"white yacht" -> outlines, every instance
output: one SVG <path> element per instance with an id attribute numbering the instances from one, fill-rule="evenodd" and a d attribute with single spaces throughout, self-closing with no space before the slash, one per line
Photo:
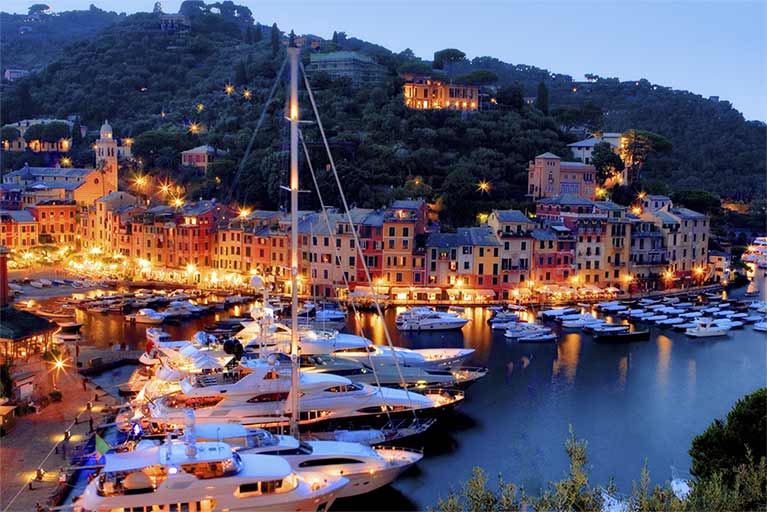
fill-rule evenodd
<path id="1" fill-rule="evenodd" d="M 346 322 L 346 313 L 336 305 L 332 305 L 326 304 L 316 311 L 315 317 L 315 321 L 320 323 L 323 322 Z"/>
<path id="2" fill-rule="evenodd" d="M 128 510 L 184 510 L 200 512 L 211 512 L 220 510 L 249 512 L 281 510 L 326 511 L 350 480 L 340 475 L 333 476 L 322 472 L 295 472 L 284 458 L 272 455 L 240 454 L 223 442 L 185 442 L 178 440 L 130 452 L 105 454 L 105 466 L 96 478 L 90 481 L 75 507 L 84 512 L 109 512 Z"/>
<path id="3" fill-rule="evenodd" d="M 687 336 L 700 338 L 703 337 L 717 337 L 726 336 L 729 328 L 723 325 L 714 323 L 710 321 L 702 321 L 697 323 L 695 327 L 688 328 L 685 332 Z"/>
<path id="4" fill-rule="evenodd" d="M 300 329 L 299 334 L 299 347 L 302 355 L 331 355 L 351 359 L 366 364 L 372 362 L 376 367 L 395 363 L 395 358 L 399 364 L 424 367 L 446 367 L 459 366 L 474 353 L 474 349 L 460 348 L 408 349 L 404 348 L 374 345 L 369 339 L 359 336 L 331 331 Z M 267 353 L 274 352 L 289 353 L 290 335 L 292 329 L 282 324 L 271 324 L 260 331 L 257 322 L 249 322 L 244 330 L 237 334 L 236 338 L 248 340 L 247 344 L 254 350 L 267 350 Z"/>
<path id="5" fill-rule="evenodd" d="M 767 321 L 761 321 L 763 322 L 758 322 L 753 324 L 753 329 L 756 331 L 763 332 L 767 332 Z"/>
<path id="6" fill-rule="evenodd" d="M 428 307 L 414 307 L 396 316 L 396 326 L 398 330 L 409 331 L 451 330 L 459 330 L 470 321 L 469 320 L 455 313 L 447 312 L 440 312 Z"/>
<path id="7" fill-rule="evenodd" d="M 152 324 L 162 324 L 166 319 L 166 315 L 149 308 L 138 309 L 137 313 L 126 315 L 125 319 L 130 322 Z"/>
<path id="8" fill-rule="evenodd" d="M 321 473 L 330 479 L 342 476 L 349 480 L 349 484 L 343 487 L 337 494 L 337 498 L 350 497 L 369 492 L 389 484 L 405 471 L 421 460 L 424 456 L 420 450 L 395 447 L 372 447 L 354 442 L 299 440 L 294 437 L 286 435 L 276 435 L 262 429 L 247 429 L 241 425 L 231 424 L 194 425 L 194 436 L 198 442 L 217 441 L 226 443 L 241 454 L 275 455 L 286 459 L 299 476 L 305 471 Z"/>
<path id="9" fill-rule="evenodd" d="M 263 360 L 248 360 L 234 370 L 191 375 L 180 382 L 181 390 L 150 401 L 135 416 L 136 421 L 142 419 L 154 432 L 162 432 L 182 424 L 186 409 L 194 409 L 197 423 L 237 423 L 256 428 L 274 428 L 287 426 L 290 414 L 291 377 L 279 371 L 279 366 Z M 350 425 L 379 426 L 393 417 L 433 416 L 453 407 L 463 400 L 463 393 L 456 391 L 427 392 L 423 394 L 397 389 L 355 383 L 344 377 L 330 374 L 302 372 L 299 377 L 299 424 L 305 430 L 327 430 Z"/>

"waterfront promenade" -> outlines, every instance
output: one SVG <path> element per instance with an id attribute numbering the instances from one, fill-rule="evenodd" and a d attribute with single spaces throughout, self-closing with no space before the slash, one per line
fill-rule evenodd
<path id="1" fill-rule="evenodd" d="M 69 368 L 59 376 L 59 387 L 64 398 L 61 402 L 49 404 L 38 412 L 17 417 L 15 427 L 6 437 L 0 438 L 0 512 L 34 512 L 38 504 L 44 507 L 58 488 L 61 469 L 69 466 L 69 458 L 79 446 L 85 443 L 90 435 L 90 417 L 95 428 L 101 423 L 103 407 L 116 405 L 116 400 L 89 383 L 83 391 L 83 380 L 74 369 Z M 36 479 L 36 470 L 41 467 L 45 472 L 42 480 Z M 64 442 L 64 434 L 67 429 L 72 434 L 68 442 Z M 93 405 L 92 411 L 87 411 L 87 404 L 91 400 Z M 96 393 L 99 399 L 93 402 Z"/>

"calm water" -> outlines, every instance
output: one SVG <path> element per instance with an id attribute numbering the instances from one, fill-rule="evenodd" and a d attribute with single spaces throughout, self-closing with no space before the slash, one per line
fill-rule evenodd
<path id="1" fill-rule="evenodd" d="M 408 510 L 425 508 L 469 477 L 473 466 L 483 466 L 493 481 L 499 472 L 507 479 L 534 490 L 547 481 L 561 477 L 568 467 L 563 445 L 571 425 L 578 437 L 588 440 L 593 482 L 605 483 L 612 475 L 621 491 L 630 491 L 631 480 L 638 480 L 642 464 L 647 460 L 654 481 L 668 480 L 672 465 L 685 472 L 689 466 L 687 451 L 693 437 L 704 430 L 713 419 L 724 416 L 738 398 L 764 385 L 767 373 L 767 337 L 748 326 L 716 341 L 692 341 L 681 333 L 653 328 L 651 341 L 630 344 L 598 345 L 587 335 L 565 334 L 558 344 L 522 344 L 506 342 L 502 331 L 491 332 L 486 321 L 490 314 L 479 308 L 467 308 L 465 314 L 473 320 L 459 333 L 401 334 L 393 328 L 396 310 L 386 311 L 384 320 L 370 313 L 349 321 L 348 332 L 362 332 L 377 343 L 385 342 L 383 322 L 387 323 L 395 345 L 414 348 L 449 347 L 473 347 L 477 351 L 470 363 L 489 367 L 489 375 L 468 390 L 467 399 L 454 417 L 433 428 L 425 440 L 426 459 L 390 487 L 369 495 L 338 503 L 338 509 Z M 116 315 L 87 315 L 84 333 L 87 339 L 106 345 L 122 339 L 137 345 L 143 343 L 144 327 L 126 324 Z M 185 338 L 212 321 L 212 317 L 166 328 L 174 337 Z M 124 369 L 104 376 L 104 380 L 114 380 L 127 375 Z"/>

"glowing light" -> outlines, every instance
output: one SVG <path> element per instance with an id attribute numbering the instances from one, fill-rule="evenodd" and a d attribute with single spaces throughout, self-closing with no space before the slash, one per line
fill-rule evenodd
<path id="1" fill-rule="evenodd" d="M 63 157 L 60 161 L 60 165 L 63 167 L 70 167 L 72 164 L 72 160 L 68 157 Z"/>
<path id="2" fill-rule="evenodd" d="M 576 93 L 577 92 L 577 88 L 575 87 L 573 87 L 572 90 L 573 93 Z"/>
<path id="3" fill-rule="evenodd" d="M 198 113 L 202 112 L 204 109 L 204 104 L 200 103 L 198 103 L 195 107 Z"/>
<path id="4" fill-rule="evenodd" d="M 198 134 L 201 130 L 201 125 L 198 123 L 191 123 L 189 126 L 189 132 L 193 134 Z"/>
<path id="5" fill-rule="evenodd" d="M 483 180 L 478 183 L 477 190 L 483 193 L 485 193 L 489 192 L 491 188 L 491 184 L 487 181 Z"/>
<path id="6" fill-rule="evenodd" d="M 607 195 L 607 191 L 606 189 L 601 187 L 597 187 L 595 190 L 595 195 L 600 198 L 602 198 L 606 196 Z"/>
<path id="7" fill-rule="evenodd" d="M 631 208 L 631 213 L 636 215 L 640 215 L 642 212 L 642 208 L 638 206 L 635 206 Z"/>
<path id="8" fill-rule="evenodd" d="M 134 178 L 134 182 L 137 187 L 142 187 L 147 183 L 147 179 L 145 176 L 139 175 Z"/>
<path id="9" fill-rule="evenodd" d="M 165 195 L 169 193 L 170 189 L 170 184 L 168 183 L 163 183 L 160 187 L 160 191 Z"/>
<path id="10" fill-rule="evenodd" d="M 128 146 L 130 146 L 134 143 L 134 139 L 129 137 L 123 139 L 123 145 Z"/>
<path id="11" fill-rule="evenodd" d="M 248 217 L 249 216 L 251 212 L 249 209 L 245 208 L 241 208 L 239 211 L 239 212 L 238 216 L 243 219 Z"/>
<path id="12" fill-rule="evenodd" d="M 245 99 L 250 99 L 252 95 L 251 91 L 247 89 L 245 89 L 242 94 Z"/>
<path id="13" fill-rule="evenodd" d="M 667 280 L 669 280 L 673 279 L 674 275 L 673 271 L 669 269 L 667 269 L 667 270 L 663 272 L 663 278 Z"/>
<path id="14" fill-rule="evenodd" d="M 62 370 L 64 367 L 64 361 L 59 359 L 56 359 L 54 363 L 54 368 L 57 370 Z"/>
<path id="15" fill-rule="evenodd" d="M 173 206 L 177 208 L 179 208 L 183 206 L 185 202 L 183 198 L 181 197 L 176 197 L 171 200 L 171 206 Z"/>
<path id="16" fill-rule="evenodd" d="M 197 269 L 195 265 L 190 263 L 186 267 L 186 272 L 187 274 L 191 274 L 195 273 Z"/>
<path id="17" fill-rule="evenodd" d="M 699 266 L 695 268 L 694 271 L 696 275 L 700 276 L 703 274 L 704 270 L 702 266 Z"/>
<path id="18" fill-rule="evenodd" d="M 227 84 L 225 87 L 225 91 L 227 95 L 231 95 L 234 91 L 234 86 L 230 84 Z"/>
<path id="19" fill-rule="evenodd" d="M 637 197 L 641 200 L 645 198 L 647 194 L 645 193 L 647 192 L 642 191 L 641 193 L 640 191 Z"/>

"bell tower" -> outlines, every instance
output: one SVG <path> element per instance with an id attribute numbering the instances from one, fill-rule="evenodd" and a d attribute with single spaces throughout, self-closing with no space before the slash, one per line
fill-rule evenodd
<path id="1" fill-rule="evenodd" d="M 104 181 L 111 185 L 111 190 L 117 190 L 118 176 L 117 142 L 114 138 L 112 128 L 106 120 L 100 129 L 100 138 L 95 142 L 96 166 L 104 172 Z"/>

